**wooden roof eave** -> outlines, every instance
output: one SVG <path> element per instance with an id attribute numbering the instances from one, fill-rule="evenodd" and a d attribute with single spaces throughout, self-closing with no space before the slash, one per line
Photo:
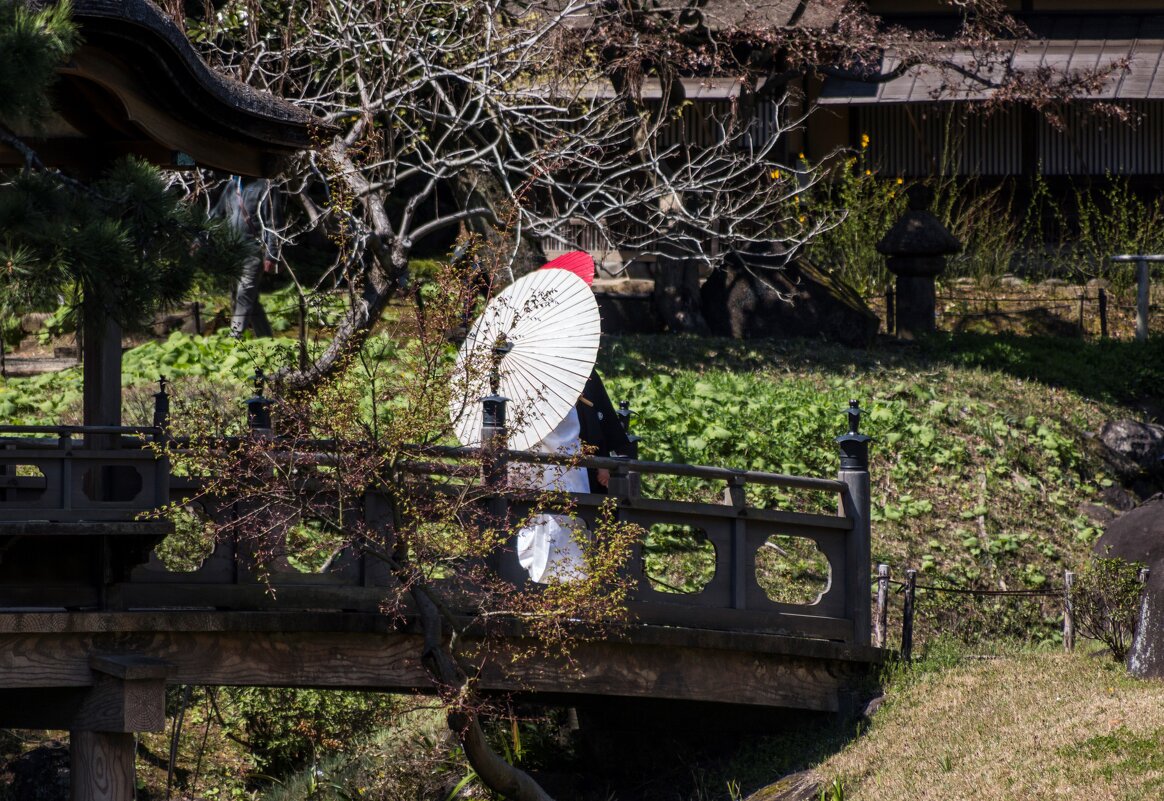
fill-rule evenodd
<path id="1" fill-rule="evenodd" d="M 104 88 L 121 102 L 125 118 L 142 130 L 147 137 L 159 146 L 153 153 L 139 153 L 157 163 L 159 154 L 166 153 L 166 162 L 159 166 L 188 167 L 196 165 L 240 175 L 255 176 L 269 175 L 278 172 L 281 160 L 306 147 L 290 147 L 270 144 L 252 135 L 228 135 L 215 130 L 216 126 L 208 121 L 205 126 L 195 127 L 161 109 L 147 96 L 145 91 L 121 65 L 104 57 L 101 51 L 78 51 L 71 63 L 61 70 L 61 74 L 88 80 Z"/>
<path id="2" fill-rule="evenodd" d="M 69 79 L 100 87 L 108 105 L 128 123 L 147 142 L 129 143 L 129 150 L 166 167 L 203 166 L 244 175 L 269 175 L 278 171 L 284 159 L 334 134 L 335 128 L 294 105 L 214 71 L 201 58 L 171 19 L 149 0 L 73 0 L 73 16 L 80 29 L 83 44 L 60 72 Z M 84 141 L 75 138 L 43 142 L 48 151 Z M 126 142 L 109 142 L 97 137 L 96 150 L 127 147 Z M 23 0 L 35 7 L 43 0 Z"/>

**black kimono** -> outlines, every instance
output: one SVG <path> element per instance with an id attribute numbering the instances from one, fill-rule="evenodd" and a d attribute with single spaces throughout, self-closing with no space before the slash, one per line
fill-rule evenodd
<path id="1" fill-rule="evenodd" d="M 630 452 L 630 442 L 597 371 L 592 371 L 576 406 L 580 424 L 580 438 L 583 444 L 597 456 L 627 456 Z M 607 489 L 597 481 L 597 470 L 590 468 L 588 472 L 591 493 L 607 494 Z"/>

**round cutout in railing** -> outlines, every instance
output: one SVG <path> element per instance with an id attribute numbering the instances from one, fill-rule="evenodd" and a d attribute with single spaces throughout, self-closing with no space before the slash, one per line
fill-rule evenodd
<path id="1" fill-rule="evenodd" d="M 94 465 L 84 471 L 81 485 L 84 495 L 90 502 L 109 503 L 124 503 L 133 501 L 142 493 L 143 479 L 137 468 L 131 465 Z"/>
<path id="2" fill-rule="evenodd" d="M 210 520 L 201 506 L 195 503 L 180 507 L 175 507 L 167 511 L 166 516 L 174 525 L 174 530 L 160 543 L 154 548 L 154 554 L 167 570 L 174 572 L 195 572 L 212 553 L 215 545 L 216 524 Z"/>
<path id="3" fill-rule="evenodd" d="M 755 561 L 757 583 L 770 600 L 782 603 L 801 604 L 813 604 L 827 591 L 830 581 L 830 566 L 827 559 L 812 540 L 784 535 L 772 535 L 761 546 L 756 554 Z"/>
<path id="4" fill-rule="evenodd" d="M 645 574 L 653 590 L 667 593 L 696 594 L 703 591 L 713 578 L 716 571 L 716 549 L 704 530 L 690 525 L 680 524 L 655 524 L 650 527 L 643 545 L 643 561 Z"/>

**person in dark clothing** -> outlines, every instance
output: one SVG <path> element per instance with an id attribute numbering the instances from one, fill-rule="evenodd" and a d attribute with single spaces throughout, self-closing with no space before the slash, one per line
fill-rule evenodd
<path id="1" fill-rule="evenodd" d="M 630 455 L 631 444 L 598 373 L 593 369 L 576 406 L 580 424 L 580 440 L 595 455 L 605 457 Z M 608 470 L 588 468 L 590 488 L 591 493 L 606 494 L 610 475 Z"/>

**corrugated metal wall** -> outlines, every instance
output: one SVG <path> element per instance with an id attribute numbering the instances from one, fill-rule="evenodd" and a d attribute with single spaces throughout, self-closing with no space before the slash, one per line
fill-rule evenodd
<path id="1" fill-rule="evenodd" d="M 1082 107 L 1070 107 L 1064 116 L 1065 129 L 1059 130 L 1043 119 L 1039 121 L 1037 134 L 1042 173 L 1046 175 L 1098 176 L 1109 173 L 1113 175 L 1164 175 L 1164 103 L 1137 101 L 1127 104 L 1135 121 L 1131 124 L 1093 113 Z"/>
<path id="2" fill-rule="evenodd" d="M 1135 123 L 1128 124 L 1080 106 L 1069 107 L 1063 115 L 1064 127 L 1061 131 L 1041 116 L 1030 115 L 1035 131 L 1023 131 L 1023 116 L 1017 108 L 982 116 L 965 107 L 946 104 L 884 104 L 855 107 L 858 131 L 870 135 L 869 157 L 878 165 L 882 174 L 914 177 L 955 172 L 964 175 L 1001 176 L 1022 174 L 1023 135 L 1033 137 L 1034 166 L 1045 176 L 1164 175 L 1164 103 L 1137 101 L 1127 103 Z"/>
<path id="3" fill-rule="evenodd" d="M 968 112 L 962 107 L 952 107 L 947 104 L 883 104 L 859 107 L 858 128 L 870 137 L 869 156 L 883 175 L 911 177 L 954 173 L 993 176 L 1016 174 L 1022 170 L 1022 146 L 1020 116 L 1016 110 L 1008 110 L 985 116 Z"/>

